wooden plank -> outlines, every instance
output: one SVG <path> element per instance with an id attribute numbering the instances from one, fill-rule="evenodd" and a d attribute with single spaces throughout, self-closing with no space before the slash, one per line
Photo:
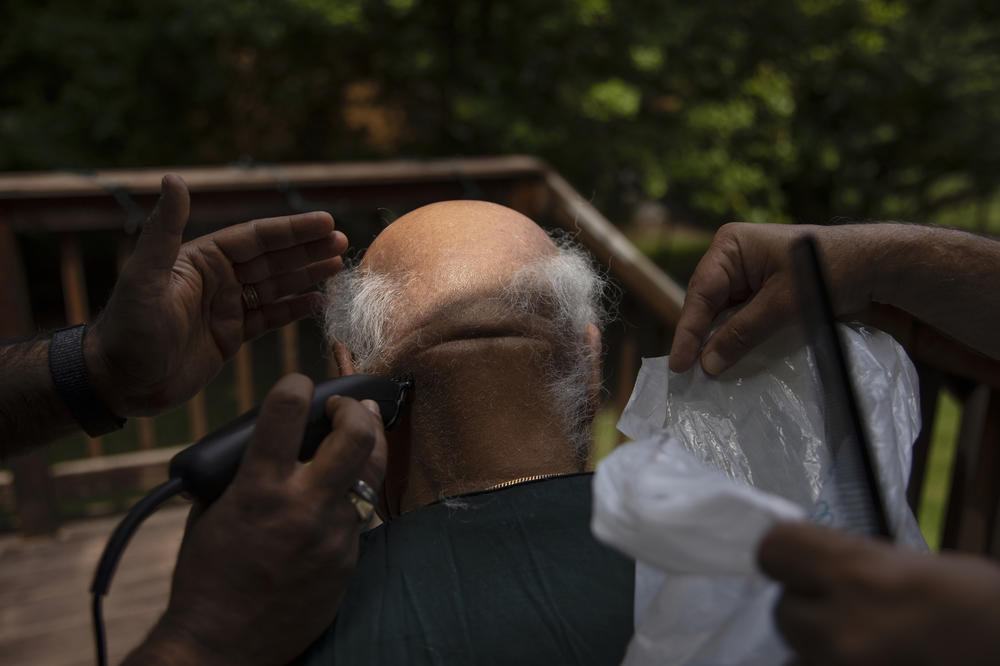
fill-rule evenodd
<path id="1" fill-rule="evenodd" d="M 537 176 L 547 169 L 543 162 L 530 156 L 501 156 L 497 157 L 422 160 L 401 160 L 345 163 L 306 163 L 271 165 L 201 167 L 162 167 L 143 169 L 100 170 L 87 173 L 45 172 L 0 174 L 0 199 L 76 197 L 107 197 L 119 188 L 133 195 L 154 195 L 159 193 L 162 176 L 168 172 L 180 175 L 193 193 L 212 190 L 244 191 L 293 186 L 383 184 L 437 181 L 453 181 L 460 177 L 468 179 L 526 177 Z"/>
<path id="2" fill-rule="evenodd" d="M 991 449 L 995 454 L 993 473 L 988 479 L 993 485 L 988 501 L 992 500 L 992 504 L 989 508 L 992 512 L 992 517 L 986 552 L 994 559 L 1000 559 L 1000 486 L 1000 464 L 996 464 L 997 453 L 1000 452 L 1000 390 L 994 389 L 991 396 L 991 405 L 984 428 L 982 446 Z"/>
<path id="3" fill-rule="evenodd" d="M 299 327 L 298 322 L 292 322 L 281 328 L 279 334 L 282 365 L 282 370 L 284 374 L 298 372 L 300 368 L 299 351 Z"/>
<path id="4" fill-rule="evenodd" d="M 14 485 L 13 492 L 17 515 L 17 526 L 20 533 L 26 536 L 50 534 L 58 527 L 58 519 L 55 507 L 53 485 L 49 470 L 48 446 L 41 446 L 21 455 L 11 457 L 7 463 L 12 473 Z"/>
<path id="5" fill-rule="evenodd" d="M 977 539 L 976 552 L 987 554 L 992 553 L 995 536 L 993 530 L 998 518 L 997 510 L 1000 499 L 1000 433 L 1000 390 L 993 389 L 988 392 L 987 404 L 981 429 L 978 458 L 969 492 L 969 498 L 965 511 L 965 519 L 972 524 Z"/>
<path id="6" fill-rule="evenodd" d="M 193 193 L 191 219 L 204 223 L 220 224 L 308 209 L 375 208 L 394 201 L 421 203 L 467 197 L 470 184 L 480 198 L 501 201 L 515 182 L 539 181 L 547 167 L 537 159 L 519 156 L 449 160 L 303 164 L 250 167 L 163 168 L 132 170 L 112 170 L 89 173 L 28 173 L 0 175 L 0 200 L 4 200 L 10 222 L 15 229 L 50 230 L 119 229 L 133 224 L 155 205 L 162 175 L 170 170 L 184 177 Z"/>
<path id="7" fill-rule="evenodd" d="M 135 417 L 135 421 L 139 447 L 142 450 L 150 450 L 155 448 L 157 444 L 157 439 L 154 419 L 150 417 Z"/>
<path id="8" fill-rule="evenodd" d="M 0 511 L 4 511 L 8 513 L 13 514 L 15 510 L 15 502 L 13 489 L 14 483 L 13 473 L 9 470 L 5 469 L 0 469 Z"/>
<path id="9" fill-rule="evenodd" d="M 975 513 L 975 505 L 971 503 L 972 493 L 971 486 L 976 474 L 976 466 L 979 460 L 983 431 L 990 395 L 988 387 L 979 384 L 963 401 L 963 408 L 945 524 L 941 542 L 941 547 L 979 553 L 983 551 L 986 522 L 983 516 Z"/>
<path id="10" fill-rule="evenodd" d="M 255 403 L 253 380 L 252 342 L 245 342 L 237 352 L 234 362 L 235 386 L 238 411 L 241 414 L 252 409 Z"/>
<path id="11" fill-rule="evenodd" d="M 581 196 L 560 176 L 549 170 L 545 177 L 554 198 L 556 218 L 564 228 L 571 232 L 579 234 L 579 240 L 591 250 L 597 258 L 607 266 L 612 275 L 626 286 L 638 300 L 642 301 L 664 322 L 673 327 L 678 321 L 684 298 L 684 289 L 645 256 L 621 232 L 602 216 L 592 204 Z"/>
<path id="12" fill-rule="evenodd" d="M 544 181 L 540 180 L 527 180 L 517 183 L 511 187 L 508 197 L 507 206 L 536 221 L 547 215 L 552 203 L 551 192 Z"/>
<path id="13" fill-rule="evenodd" d="M 192 441 L 196 441 L 205 435 L 208 431 L 207 416 L 204 389 L 189 400 L 187 404 L 189 427 L 189 435 Z"/>
<path id="14" fill-rule="evenodd" d="M 53 496 L 62 501 L 87 501 L 110 493 L 123 494 L 143 492 L 166 480 L 169 460 L 187 445 L 183 445 L 91 458 L 60 462 L 46 468 L 50 476 L 48 483 Z M 10 495 L 13 482 L 12 475 L 0 474 L 0 497 Z"/>
<path id="15" fill-rule="evenodd" d="M 58 524 L 48 464 L 48 446 L 36 446 L 22 455 L 12 457 L 6 462 L 11 472 L 10 482 L 13 488 L 4 494 L 13 496 L 18 515 L 18 527 L 23 534 L 47 534 L 55 530 Z M 31 335 L 34 328 L 31 312 L 29 293 L 17 241 L 12 229 L 5 218 L 0 218 L 0 338 L 7 339 L 25 338 Z"/>
<path id="16" fill-rule="evenodd" d="M 937 370 L 1000 389 L 1000 360 L 990 358 L 973 350 L 937 329 L 918 320 L 909 313 L 891 306 L 878 305 L 871 308 L 863 317 L 865 322 L 891 334 L 904 347 L 911 358 Z"/>
<path id="17" fill-rule="evenodd" d="M 358 212 L 374 216 L 378 210 L 388 205 L 416 206 L 443 200 L 469 197 L 468 182 L 451 179 L 442 181 L 302 186 L 291 189 L 239 190 L 208 190 L 198 193 L 191 201 L 191 219 L 199 225 L 224 225 L 256 218 L 285 215 L 308 210 L 325 210 L 342 214 Z M 118 200 L 107 194 L 103 197 L 72 197 L 52 199 L 11 199 L 3 202 L 9 210 L 11 223 L 16 231 L 51 231 L 117 229 L 128 225 L 134 216 L 124 210 Z M 511 184 L 518 181 L 502 178 L 474 181 L 477 198 L 503 203 Z M 144 211 L 152 209 L 157 198 L 156 194 L 131 195 L 133 208 Z"/>
<path id="18" fill-rule="evenodd" d="M 948 372 L 994 388 L 1000 388 L 1000 360 L 990 358 L 977 352 L 934 328 L 921 322 L 916 328 L 916 336 L 912 350 L 913 357 Z"/>
<path id="19" fill-rule="evenodd" d="M 67 325 L 75 325 L 86 322 L 89 316 L 89 304 L 86 289 L 86 283 L 84 266 L 79 247 L 78 238 L 75 233 L 61 233 L 59 237 L 60 247 L 60 271 Z M 103 452 L 102 441 L 100 437 L 86 437 L 88 454 L 92 457 L 100 456 Z"/>
<path id="20" fill-rule="evenodd" d="M 912 448 L 912 459 L 907 491 L 908 504 L 915 514 L 919 515 L 919 506 L 924 485 L 927 463 L 943 380 L 942 372 L 918 362 L 916 366 L 918 371 L 921 418 L 921 431 Z"/>
<path id="21" fill-rule="evenodd" d="M 108 456 L 56 463 L 52 467 L 52 482 L 56 497 L 62 501 L 86 501 L 112 494 L 120 495 L 143 492 L 165 481 L 168 477 L 168 462 L 184 446 L 175 446 Z"/>
<path id="22" fill-rule="evenodd" d="M 10 536 L 0 537 L 0 607 L 3 611 L 3 620 L 0 624 L 0 663 L 12 665 L 80 666 L 93 664 L 94 652 L 90 622 L 88 589 L 98 555 L 120 516 L 70 523 L 61 528 L 58 539 L 26 539 Z M 162 612 L 168 598 L 170 579 L 187 513 L 186 504 L 171 504 L 151 516 L 137 533 L 125 552 L 104 605 L 109 649 L 109 663 L 120 663 L 127 652 L 140 642 Z"/>
<path id="23" fill-rule="evenodd" d="M 34 328 L 28 288 L 17 240 L 12 227 L 0 216 L 0 339 L 13 339 L 30 337 Z"/>
<path id="24" fill-rule="evenodd" d="M 75 233 L 63 233 L 59 235 L 60 251 L 60 269 L 67 325 L 74 325 L 86 322 L 89 314 L 89 307 L 84 269 L 82 257 L 79 249 L 78 238 Z"/>
<path id="25" fill-rule="evenodd" d="M 613 399 L 617 413 L 622 414 L 632 392 L 639 370 L 639 360 L 638 341 L 636 331 L 627 324 L 618 354 L 616 394 Z M 623 433 L 617 432 L 617 442 L 619 446 L 628 439 Z M 627 308 L 630 312 L 635 310 L 632 308 Z"/>

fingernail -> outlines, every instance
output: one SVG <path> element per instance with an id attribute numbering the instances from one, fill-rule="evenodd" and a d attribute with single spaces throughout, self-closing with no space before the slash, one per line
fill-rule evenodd
<path id="1" fill-rule="evenodd" d="M 381 418 L 381 414 L 380 409 L 378 405 L 374 400 L 367 399 L 362 401 L 362 404 L 375 414 Z"/>
<path id="2" fill-rule="evenodd" d="M 714 376 L 720 374 L 726 369 L 726 365 L 725 361 L 721 355 L 714 351 L 706 353 L 702 361 L 702 366 L 706 373 Z"/>

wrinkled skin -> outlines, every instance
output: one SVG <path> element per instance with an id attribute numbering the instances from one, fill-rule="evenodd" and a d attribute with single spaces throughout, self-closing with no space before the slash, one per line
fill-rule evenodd
<path id="1" fill-rule="evenodd" d="M 347 247 L 347 238 L 336 230 L 328 213 L 314 212 L 237 224 L 181 245 L 181 235 L 188 219 L 190 203 L 186 186 L 178 176 L 168 175 L 163 180 L 161 200 L 147 222 L 104 310 L 89 329 L 85 348 L 87 364 L 95 385 L 111 411 L 120 416 L 157 414 L 185 402 L 208 383 L 246 340 L 314 313 L 322 303 L 320 293 L 298 293 L 337 272 L 342 266 L 341 254 Z M 253 285 L 260 296 L 260 308 L 245 310 L 241 296 L 244 284 Z"/>
<path id="2" fill-rule="evenodd" d="M 364 527 L 347 497 L 348 491 L 358 477 L 377 489 L 383 480 L 386 462 L 386 443 L 376 403 L 335 396 L 325 406 L 333 427 L 309 465 L 298 462 L 298 445 L 304 431 L 313 385 L 305 376 L 294 374 L 283 377 L 263 401 L 253 435 L 235 479 L 219 499 L 207 507 L 195 506 L 189 518 L 174 575 L 168 608 L 145 642 L 127 658 L 125 664 L 283 664 L 302 652 L 334 620 L 357 560 L 359 534 Z"/>

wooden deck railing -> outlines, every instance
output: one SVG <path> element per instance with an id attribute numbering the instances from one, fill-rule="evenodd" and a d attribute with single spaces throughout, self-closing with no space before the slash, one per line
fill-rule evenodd
<path id="1" fill-rule="evenodd" d="M 683 299 L 683 288 L 647 259 L 585 199 L 544 163 L 529 157 L 394 162 L 103 171 L 90 173 L 0 174 L 0 338 L 28 337 L 36 332 L 31 310 L 39 306 L 25 280 L 18 239 L 20 234 L 50 234 L 57 238 L 65 323 L 85 321 L 99 303 L 89 303 L 79 234 L 99 231 L 115 244 L 118 267 L 130 253 L 136 231 L 158 196 L 160 179 L 167 170 L 181 174 L 192 191 L 191 226 L 203 233 L 236 221 L 324 208 L 338 219 L 357 217 L 367 220 L 347 232 L 354 245 L 362 247 L 380 230 L 384 209 L 407 209 L 441 199 L 476 198 L 507 204 L 547 226 L 559 226 L 576 234 L 622 288 L 619 323 L 609 331 L 607 372 L 612 402 L 620 409 L 630 393 L 641 356 L 665 354 Z M 959 395 L 965 406 L 943 544 L 965 550 L 1000 553 L 1000 363 L 974 354 L 897 311 L 879 321 L 903 343 L 919 367 L 925 428 L 915 447 L 910 503 L 916 507 L 925 473 L 930 434 L 939 392 L 946 387 Z M 107 457 L 101 440 L 88 440 L 87 458 L 49 464 L 45 447 L 10 461 L 8 473 L 0 470 L 0 507 L 16 508 L 18 528 L 27 533 L 51 531 L 59 522 L 54 499 L 93 497 L 110 491 L 141 490 L 161 481 L 176 447 L 159 448 L 154 419 L 136 419 L 136 451 Z M 231 364 L 236 409 L 227 420 L 255 404 L 254 380 L 257 345 L 246 344 Z M 314 350 L 299 347 L 304 322 L 276 332 L 280 368 L 286 372 L 319 363 Z M 186 405 L 189 442 L 222 423 L 211 423 L 203 392 Z"/>
<path id="2" fill-rule="evenodd" d="M 185 179 L 192 193 L 191 226 L 204 233 L 233 222 L 305 210 L 328 209 L 337 218 L 364 217 L 368 223 L 354 226 L 347 234 L 359 246 L 365 246 L 384 224 L 380 211 L 396 206 L 403 210 L 445 198 L 480 198 L 504 203 L 545 224 L 570 230 L 602 261 L 623 290 L 622 308 L 633 314 L 634 325 L 623 327 L 615 347 L 628 351 L 608 364 L 619 374 L 612 400 L 623 407 L 637 370 L 640 352 L 657 354 L 678 316 L 684 291 L 638 251 L 601 214 L 544 164 L 529 157 L 460 160 L 171 169 Z M 158 196 L 160 180 L 166 169 L 74 173 L 0 174 L 0 338 L 30 337 L 37 329 L 30 313 L 45 306 L 26 283 L 17 237 L 21 234 L 42 234 L 59 248 L 58 263 L 64 307 L 59 325 L 85 322 L 101 304 L 88 302 L 87 276 L 80 237 L 96 232 L 113 244 L 119 270 L 132 249 L 136 231 Z M 136 419 L 136 451 L 109 456 L 101 439 L 87 439 L 86 458 L 50 463 L 44 448 L 10 460 L 10 472 L 0 478 L 0 506 L 16 509 L 18 528 L 27 533 L 48 532 L 59 523 L 55 503 L 147 488 L 164 478 L 166 463 L 178 447 L 158 447 L 155 419 Z M 225 421 L 255 405 L 254 374 L 258 344 L 244 344 L 231 365 L 236 408 Z M 306 321 L 275 332 L 281 372 L 301 369 L 300 328 L 315 325 Z M 210 422 L 204 391 L 186 403 L 188 443 L 223 423 Z M 330 376 L 337 371 L 310 349 L 309 364 L 326 364 L 320 376 Z"/>

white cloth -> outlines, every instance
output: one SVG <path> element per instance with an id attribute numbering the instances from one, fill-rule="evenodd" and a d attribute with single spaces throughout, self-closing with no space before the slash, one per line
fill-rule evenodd
<path id="1" fill-rule="evenodd" d="M 823 392 L 812 352 L 788 336 L 776 335 L 718 378 L 707 377 L 699 367 L 682 374 L 669 373 L 666 358 L 644 359 L 633 394 L 617 427 L 637 442 L 619 447 L 599 464 L 594 480 L 593 534 L 637 559 L 636 630 L 624 662 L 630 666 L 672 664 L 753 665 L 782 663 L 789 655 L 773 625 L 771 611 L 780 589 L 757 572 L 753 557 L 761 537 L 776 521 L 808 518 L 835 526 L 844 524 L 848 516 L 833 489 L 839 471 L 829 452 Z M 893 530 L 900 543 L 926 548 L 905 496 L 910 463 L 910 448 L 921 428 L 916 373 L 901 347 L 886 333 L 842 326 L 841 331 L 869 438 L 875 447 L 879 478 Z"/>

